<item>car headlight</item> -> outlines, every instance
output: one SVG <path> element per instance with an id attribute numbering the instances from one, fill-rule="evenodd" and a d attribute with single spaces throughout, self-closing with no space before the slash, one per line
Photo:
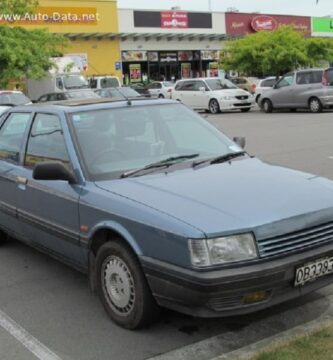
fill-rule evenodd
<path id="1" fill-rule="evenodd" d="M 225 100 L 231 100 L 235 97 L 231 96 L 224 96 L 220 99 Z"/>
<path id="2" fill-rule="evenodd" d="M 189 239 L 189 250 L 190 250 L 192 265 L 200 267 L 205 267 L 220 264 L 224 264 L 248 260 L 254 259 L 258 257 L 256 243 L 254 237 L 250 232 L 246 234 L 242 234 L 211 239 L 202 239 L 198 240 L 194 239 Z"/>

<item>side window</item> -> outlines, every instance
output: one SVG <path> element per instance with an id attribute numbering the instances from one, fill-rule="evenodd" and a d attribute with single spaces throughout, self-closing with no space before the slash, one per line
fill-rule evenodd
<path id="1" fill-rule="evenodd" d="M 294 77 L 294 73 L 289 73 L 282 77 L 281 80 L 277 83 L 276 87 L 279 88 L 290 86 L 293 82 Z"/>
<path id="2" fill-rule="evenodd" d="M 204 81 L 196 81 L 194 85 L 194 90 L 198 91 L 202 88 L 205 88 L 206 92 L 208 89 L 206 85 L 205 85 Z"/>
<path id="3" fill-rule="evenodd" d="M 34 121 L 30 134 L 24 164 L 27 167 L 34 167 L 37 163 L 47 161 L 61 161 L 67 166 L 69 166 L 69 157 L 67 151 L 59 118 L 55 115 L 45 114 L 37 114 Z"/>
<path id="4" fill-rule="evenodd" d="M 46 95 L 42 96 L 39 100 L 39 102 L 46 102 L 48 98 L 48 97 L 49 96 Z"/>
<path id="5" fill-rule="evenodd" d="M 312 72 L 311 83 L 322 83 L 323 71 L 314 71 Z"/>
<path id="6" fill-rule="evenodd" d="M 296 84 L 301 85 L 310 84 L 312 79 L 312 73 L 310 72 L 299 72 L 301 73 L 297 73 L 296 78 Z"/>
<path id="7" fill-rule="evenodd" d="M 262 81 L 261 86 L 262 87 L 271 87 L 276 83 L 276 79 L 270 79 Z"/>
<path id="8" fill-rule="evenodd" d="M 163 88 L 162 87 L 162 84 L 160 83 L 156 83 L 156 87 L 154 88 L 159 89 Z"/>
<path id="9" fill-rule="evenodd" d="M 2 126 L 0 132 L 0 159 L 3 160 L 14 163 L 18 163 L 21 146 L 24 139 L 24 135 L 30 118 L 30 113 L 11 113 Z"/>
<path id="10" fill-rule="evenodd" d="M 194 91 L 195 89 L 195 81 L 188 81 L 184 82 L 184 83 L 182 87 L 182 91 Z"/>
<path id="11" fill-rule="evenodd" d="M 328 81 L 328 85 L 333 85 L 333 69 L 328 69 L 327 72 Z"/>

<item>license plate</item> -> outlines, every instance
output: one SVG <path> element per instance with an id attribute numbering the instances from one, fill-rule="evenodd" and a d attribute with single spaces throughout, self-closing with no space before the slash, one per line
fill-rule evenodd
<path id="1" fill-rule="evenodd" d="M 333 256 L 328 258 L 320 259 L 304 265 L 296 269 L 295 281 L 294 284 L 296 286 L 303 285 L 308 282 L 316 279 L 323 276 L 333 273 Z"/>

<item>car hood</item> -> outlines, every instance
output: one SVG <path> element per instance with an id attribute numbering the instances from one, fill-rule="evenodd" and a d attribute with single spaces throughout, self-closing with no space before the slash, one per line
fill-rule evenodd
<path id="1" fill-rule="evenodd" d="M 268 224 L 271 226 L 270 231 L 282 232 L 288 229 L 291 231 L 298 227 L 303 228 L 305 223 L 315 222 L 331 221 L 333 217 L 333 182 L 313 175 L 281 167 L 267 164 L 255 158 L 247 158 L 210 166 L 186 169 L 165 173 L 108 181 L 95 182 L 97 186 L 105 190 L 143 204 L 175 218 L 200 230 L 208 236 L 215 236 L 228 233 L 258 229 L 262 234 L 266 233 L 261 227 Z M 284 230 L 272 227 L 272 223 L 277 224 L 282 221 Z M 290 218 L 296 219 L 291 226 Z"/>

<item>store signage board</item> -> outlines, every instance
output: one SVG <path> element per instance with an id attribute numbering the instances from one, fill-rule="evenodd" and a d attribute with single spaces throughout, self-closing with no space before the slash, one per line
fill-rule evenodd
<path id="1" fill-rule="evenodd" d="M 328 36 L 333 36 L 333 19 L 331 18 L 312 18 L 312 25 L 313 33 L 327 33 L 330 35 Z"/>
<path id="2" fill-rule="evenodd" d="M 171 28 L 176 29 L 174 28 L 182 29 L 187 28 L 189 27 L 188 18 L 188 13 L 183 11 L 162 11 L 161 13 L 160 11 L 161 17 L 161 28 Z"/>
<path id="3" fill-rule="evenodd" d="M 254 31 L 258 32 L 261 31 L 273 31 L 277 29 L 278 28 L 278 24 L 277 20 L 270 16 L 262 15 L 263 16 L 258 16 L 254 17 L 251 23 L 251 25 Z"/>

